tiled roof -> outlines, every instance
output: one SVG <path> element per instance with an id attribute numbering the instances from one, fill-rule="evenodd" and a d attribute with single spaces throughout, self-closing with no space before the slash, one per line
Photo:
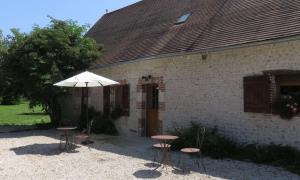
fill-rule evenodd
<path id="1" fill-rule="evenodd" d="M 97 66 L 104 66 L 110 64 L 154 56 L 172 53 L 199 51 L 205 51 L 210 49 L 219 48 L 248 43 L 300 35 L 300 0 L 143 0 L 137 3 L 105 15 L 91 28 L 87 35 L 94 38 L 98 42 L 104 44 L 106 51 L 103 57 L 96 62 Z M 192 12 L 192 14 L 185 23 L 178 25 L 174 25 L 180 16 L 187 12 Z"/>

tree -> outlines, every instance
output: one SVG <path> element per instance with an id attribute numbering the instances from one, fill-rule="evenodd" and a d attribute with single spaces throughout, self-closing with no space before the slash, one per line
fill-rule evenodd
<path id="1" fill-rule="evenodd" d="M 4 37 L 0 30 L 0 103 L 6 105 L 10 105 L 19 103 L 20 95 L 15 89 L 14 87 L 15 82 L 11 75 L 8 72 L 8 70 L 6 64 L 5 65 L 7 54 L 8 56 L 8 50 L 10 45 L 9 36 L 8 37 Z M 18 30 L 14 29 L 11 31 L 14 33 L 18 33 Z"/>
<path id="2" fill-rule="evenodd" d="M 4 85 L 3 81 L 4 77 L 3 66 L 4 56 L 6 52 L 5 42 L 1 29 L 0 31 L 0 102 L 2 102 L 2 94 Z"/>
<path id="3" fill-rule="evenodd" d="M 54 87 L 53 84 L 89 67 L 91 63 L 99 57 L 103 46 L 97 45 L 96 41 L 83 35 L 87 31 L 87 26 L 81 26 L 76 22 L 71 20 L 63 21 L 51 18 L 50 24 L 46 27 L 42 28 L 36 25 L 29 34 L 23 34 L 13 29 L 13 34 L 9 40 L 9 44 L 8 53 L 4 64 L 9 69 L 9 73 L 15 81 L 14 91 L 21 92 L 30 102 L 30 106 L 42 105 L 46 112 L 49 113 L 52 124 L 57 126 L 60 119 L 60 107 L 58 102 L 59 98 L 67 93 L 65 89 Z"/>

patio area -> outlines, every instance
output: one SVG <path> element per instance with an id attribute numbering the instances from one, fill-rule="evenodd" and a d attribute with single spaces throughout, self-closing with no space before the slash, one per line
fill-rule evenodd
<path id="1" fill-rule="evenodd" d="M 189 157 L 185 156 L 182 158 L 186 160 L 188 168 L 191 169 L 191 173 L 183 173 L 175 168 L 160 169 L 153 171 L 152 163 L 154 151 L 150 148 L 154 140 L 132 136 L 128 137 L 117 137 L 98 135 L 91 138 L 96 142 L 88 147 L 80 145 L 75 152 L 68 153 L 59 151 L 58 147 L 59 143 L 59 133 L 55 130 L 45 130 L 43 131 L 30 131 L 14 133 L 1 133 L 0 136 L 0 179 L 123 179 L 214 179 L 276 179 L 300 179 L 300 177 L 279 168 L 231 160 L 215 160 L 208 158 L 203 159 L 206 169 L 206 173 L 201 167 L 199 168 L 193 164 Z M 171 153 L 171 161 L 178 160 L 180 153 Z"/>

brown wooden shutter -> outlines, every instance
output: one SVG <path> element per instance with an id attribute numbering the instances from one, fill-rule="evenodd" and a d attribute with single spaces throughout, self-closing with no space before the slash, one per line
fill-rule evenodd
<path id="1" fill-rule="evenodd" d="M 246 112 L 261 113 L 271 113 L 272 106 L 271 99 L 271 82 L 269 77 L 267 76 L 253 76 L 251 77 L 244 77 L 244 111 Z"/>
<path id="2" fill-rule="evenodd" d="M 103 113 L 106 114 L 110 113 L 110 86 L 104 86 L 103 89 Z"/>
<path id="3" fill-rule="evenodd" d="M 122 88 L 122 106 L 124 114 L 125 115 L 129 115 L 130 107 L 130 88 L 128 84 L 127 85 L 123 85 Z"/>

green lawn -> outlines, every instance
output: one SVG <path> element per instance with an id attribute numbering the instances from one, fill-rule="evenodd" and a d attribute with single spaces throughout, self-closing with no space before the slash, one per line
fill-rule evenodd
<path id="1" fill-rule="evenodd" d="M 43 113 L 41 107 L 37 107 L 32 110 L 28 108 L 28 102 L 22 102 L 21 104 L 17 105 L 0 105 L 0 125 L 31 125 L 39 123 L 49 123 L 50 121 L 49 116 Z"/>

